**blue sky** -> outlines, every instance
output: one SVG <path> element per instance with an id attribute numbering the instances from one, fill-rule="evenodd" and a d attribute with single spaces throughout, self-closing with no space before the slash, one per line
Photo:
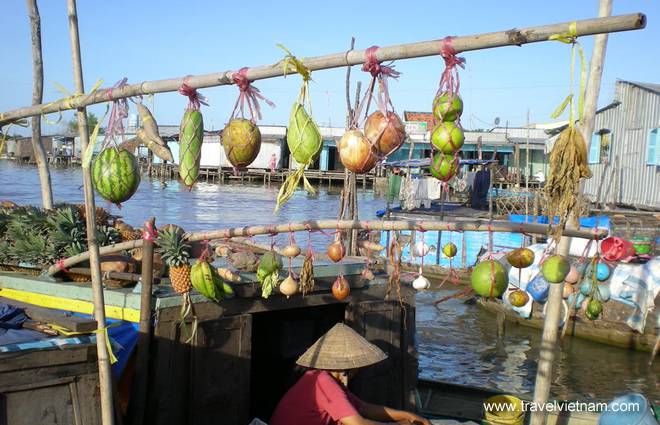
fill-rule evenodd
<path id="1" fill-rule="evenodd" d="M 447 35 L 467 35 L 589 18 L 597 15 L 598 0 L 557 0 L 553 2 L 499 0 L 398 2 L 383 0 L 376 2 L 338 0 L 324 3 L 309 1 L 266 2 L 186 1 L 108 1 L 78 0 L 78 7 L 85 79 L 87 90 L 101 77 L 107 86 L 126 76 L 130 83 L 274 63 L 283 57 L 275 43 L 282 43 L 299 57 L 322 55 L 346 50 L 352 36 L 356 36 L 356 47 L 365 48 L 375 44 L 382 46 L 441 38 Z M 488 128 L 496 116 L 511 126 L 524 125 L 529 107 L 532 122 L 548 122 L 552 111 L 568 93 L 569 47 L 556 41 L 464 53 L 467 67 L 461 71 L 461 90 L 465 103 L 463 125 L 468 128 Z M 613 14 L 644 12 L 649 21 L 645 30 L 611 34 L 609 40 L 599 106 L 611 102 L 615 79 L 660 83 L 660 25 L 660 2 L 649 0 L 615 0 Z M 29 24 L 24 0 L 4 0 L 0 23 L 0 39 L 4 40 L 2 70 L 0 74 L 0 110 L 14 109 L 31 103 L 31 56 Z M 45 102 L 61 97 L 53 83 L 73 89 L 72 71 L 65 0 L 40 0 L 45 71 Z M 396 110 L 428 111 L 444 65 L 440 57 L 397 61 L 396 69 L 403 73 L 398 82 L 391 82 L 391 94 Z M 311 90 L 315 117 L 320 124 L 344 125 L 344 69 L 314 72 Z M 294 76 L 255 82 L 262 93 L 278 105 L 275 109 L 264 107 L 262 124 L 286 125 L 291 104 L 297 96 L 300 78 Z M 212 105 L 204 109 L 205 129 L 220 129 L 228 119 L 237 94 L 236 86 L 202 89 Z M 155 115 L 159 124 L 178 124 L 187 101 L 179 94 L 160 94 L 155 96 Z M 593 38 L 586 37 L 581 40 L 589 60 Z M 353 75 L 367 82 L 367 75 L 355 67 Z M 90 109 L 100 115 L 105 108 L 97 106 Z M 47 127 L 47 131 L 56 131 L 58 127 Z"/>

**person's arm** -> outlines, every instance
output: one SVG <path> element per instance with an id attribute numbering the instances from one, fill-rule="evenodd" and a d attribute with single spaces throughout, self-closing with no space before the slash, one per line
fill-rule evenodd
<path id="1" fill-rule="evenodd" d="M 355 415 L 357 416 L 352 416 L 341 419 L 340 422 L 343 425 L 389 425 L 393 424 L 402 425 L 413 425 L 415 423 L 407 420 L 382 422 L 369 419 L 364 417 L 360 415 Z"/>
<path id="2" fill-rule="evenodd" d="M 361 415 L 367 418 L 379 421 L 390 421 L 398 423 L 407 423 L 415 425 L 432 425 L 429 420 L 422 417 L 411 412 L 403 411 L 383 406 L 362 402 L 359 411 Z M 349 425 L 353 424 L 345 424 Z"/>

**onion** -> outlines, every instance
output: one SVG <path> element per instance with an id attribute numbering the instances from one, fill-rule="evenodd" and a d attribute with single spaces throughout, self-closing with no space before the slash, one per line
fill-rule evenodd
<path id="1" fill-rule="evenodd" d="M 328 246 L 327 253 L 328 257 L 334 262 L 338 262 L 342 260 L 346 252 L 345 247 L 342 241 L 340 239 L 336 240 Z"/>
<path id="2" fill-rule="evenodd" d="M 420 274 L 412 283 L 413 288 L 417 290 L 422 290 L 430 288 L 430 281 L 426 278 Z"/>
<path id="3" fill-rule="evenodd" d="M 279 291 L 288 298 L 298 292 L 298 284 L 296 280 L 290 275 L 279 285 Z"/>
<path id="4" fill-rule="evenodd" d="M 387 119 L 381 111 L 376 111 L 367 118 L 364 128 L 364 134 L 369 141 L 374 144 L 381 155 L 386 156 L 398 150 L 405 140 L 405 127 L 396 113 L 387 111 Z"/>
<path id="5" fill-rule="evenodd" d="M 343 276 L 339 275 L 335 281 L 332 286 L 332 293 L 335 298 L 339 301 L 343 301 L 350 293 L 350 287 L 347 280 Z"/>
<path id="6" fill-rule="evenodd" d="M 281 250 L 281 254 L 286 257 L 291 258 L 298 257 L 296 256 L 300 255 L 301 251 L 300 247 L 296 245 L 291 245 L 287 246 Z"/>
<path id="7" fill-rule="evenodd" d="M 376 150 L 371 145 L 368 140 L 361 131 L 356 129 L 347 131 L 342 137 L 337 144 L 337 148 L 342 164 L 349 170 L 359 174 L 368 172 L 375 166 L 379 159 Z"/>

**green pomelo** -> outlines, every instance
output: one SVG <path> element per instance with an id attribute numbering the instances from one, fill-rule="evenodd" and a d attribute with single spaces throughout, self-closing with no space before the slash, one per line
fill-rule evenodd
<path id="1" fill-rule="evenodd" d="M 92 178 L 94 186 L 101 197 L 113 203 L 118 204 L 130 199 L 137 189 L 139 185 L 141 177 L 137 160 L 134 155 L 125 149 L 113 147 L 108 147 L 101 152 L 95 160 L 92 167 Z"/>
<path id="2" fill-rule="evenodd" d="M 432 162 L 430 166 L 430 171 L 433 176 L 438 179 L 445 182 L 449 181 L 457 172 L 458 164 L 455 156 L 451 155 L 446 155 L 440 152 L 438 152 L 433 155 Z"/>
<path id="3" fill-rule="evenodd" d="M 508 275 L 506 270 L 502 264 L 495 260 L 487 260 L 476 265 L 473 270 L 471 276 L 471 284 L 476 293 L 484 297 L 498 297 L 502 295 L 506 289 L 508 284 Z"/>
<path id="4" fill-rule="evenodd" d="M 183 182 L 186 186 L 191 187 L 197 179 L 199 174 L 202 144 L 204 133 L 202 112 L 191 110 L 185 112 L 181 122 L 180 129 L 179 169 L 179 174 Z"/>
<path id="5" fill-rule="evenodd" d="M 464 144 L 464 133 L 461 127 L 458 126 L 451 122 L 440 122 L 434 127 L 431 137 L 431 142 L 436 149 L 446 154 L 450 154 L 452 155 L 458 152 Z"/>
<path id="6" fill-rule="evenodd" d="M 455 121 L 461 116 L 463 109 L 463 102 L 459 95 L 453 94 L 451 95 L 445 92 L 435 98 L 433 102 L 433 113 L 437 121 Z"/>
<path id="7" fill-rule="evenodd" d="M 322 149 L 323 141 L 318 127 L 301 104 L 296 102 L 293 106 L 290 117 L 289 126 L 287 132 L 287 143 L 290 151 L 295 160 L 300 164 L 306 165 L 314 161 Z"/>
<path id="8" fill-rule="evenodd" d="M 553 283 L 559 283 L 564 281 L 570 270 L 570 263 L 562 256 L 558 255 L 554 255 L 546 259 L 542 264 L 541 269 L 543 276 L 548 282 Z"/>
<path id="9" fill-rule="evenodd" d="M 252 121 L 245 119 L 231 119 L 225 127 L 222 134 L 222 141 L 224 150 L 227 157 L 234 167 L 240 168 L 245 167 L 252 163 L 259 153 L 261 144 L 261 135 L 259 129 Z"/>

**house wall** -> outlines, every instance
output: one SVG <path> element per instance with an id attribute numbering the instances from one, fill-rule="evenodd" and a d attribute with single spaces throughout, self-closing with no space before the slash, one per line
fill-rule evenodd
<path id="1" fill-rule="evenodd" d="M 660 166 L 647 164 L 647 153 L 650 130 L 660 127 L 660 94 L 636 86 L 620 80 L 616 86 L 617 98 L 622 104 L 603 111 L 596 115 L 594 130 L 607 129 L 611 131 L 609 161 L 604 160 L 596 164 L 589 164 L 594 177 L 586 181 L 585 192 L 594 202 L 598 195 L 598 189 L 602 182 L 600 200 L 612 203 L 660 208 Z"/>

